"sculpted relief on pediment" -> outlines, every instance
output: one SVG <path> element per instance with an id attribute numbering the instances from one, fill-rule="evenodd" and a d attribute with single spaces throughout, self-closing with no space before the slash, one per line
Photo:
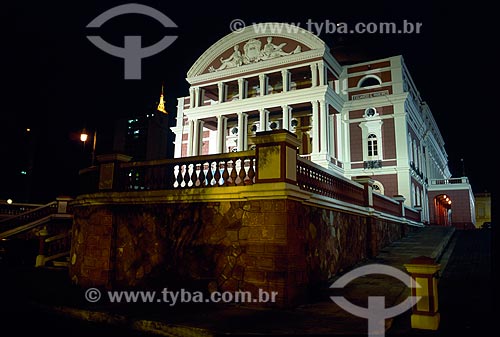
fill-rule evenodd
<path id="1" fill-rule="evenodd" d="M 239 50 L 241 45 L 237 44 L 233 47 L 233 51 L 231 55 L 225 59 L 221 56 L 220 61 L 220 66 L 218 67 L 211 66 L 208 68 L 209 72 L 214 72 L 230 68 L 240 67 L 240 66 L 253 63 L 299 53 L 303 50 L 299 44 L 292 50 L 286 53 L 283 49 L 287 44 L 287 41 L 279 44 L 273 44 L 273 37 L 267 37 L 267 43 L 263 45 L 261 41 L 257 39 L 249 39 L 243 46 L 243 51 Z"/>

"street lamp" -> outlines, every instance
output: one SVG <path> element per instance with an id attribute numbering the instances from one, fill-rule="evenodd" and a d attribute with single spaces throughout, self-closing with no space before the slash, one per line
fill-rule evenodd
<path id="1" fill-rule="evenodd" d="M 95 158 L 96 140 L 96 131 L 94 131 L 93 134 L 92 154 L 92 159 L 91 166 L 94 166 L 95 164 Z M 85 147 L 86 142 L 88 139 L 89 135 L 84 127 L 80 135 L 80 139 L 84 144 Z"/>

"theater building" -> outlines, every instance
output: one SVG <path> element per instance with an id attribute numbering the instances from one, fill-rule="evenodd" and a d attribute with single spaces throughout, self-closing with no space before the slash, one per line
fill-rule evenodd
<path id="1" fill-rule="evenodd" d="M 467 177 L 452 178 L 448 167 L 444 141 L 429 108 L 421 98 L 401 55 L 356 64 L 340 65 L 321 39 L 305 30 L 294 33 L 263 31 L 257 34 L 251 25 L 240 32 L 227 35 L 208 48 L 188 70 L 189 94 L 178 99 L 177 122 L 171 129 L 175 136 L 175 158 L 139 161 L 120 153 L 98 156 L 97 165 L 81 171 L 81 183 L 87 189 L 72 202 L 73 216 L 70 278 L 81 287 L 104 287 L 119 289 L 157 284 L 213 291 L 247 291 L 256 295 L 261 288 L 279 294 L 274 305 L 287 307 L 309 302 L 314 290 L 330 284 L 333 277 L 370 257 L 376 257 L 385 246 L 428 224 L 474 229 L 474 200 Z M 131 132 L 142 131 L 135 120 L 129 123 Z"/>
<path id="2" fill-rule="evenodd" d="M 407 205 L 421 209 L 422 222 L 449 226 L 452 221 L 451 210 L 455 201 L 468 208 L 466 213 L 474 215 L 474 199 L 467 179 L 451 180 L 444 140 L 434 119 L 430 108 L 422 98 L 401 55 L 350 65 L 339 65 L 326 43 L 310 32 L 302 29 L 299 33 L 277 32 L 256 33 L 251 26 L 241 32 L 228 34 L 205 51 L 188 71 L 189 95 L 178 98 L 176 126 L 171 128 L 175 135 L 175 158 L 242 151 L 254 148 L 254 139 L 257 132 L 281 129 L 285 129 L 295 134 L 300 142 L 299 155 L 328 169 L 334 174 L 345 177 L 370 176 L 374 181 L 374 191 L 388 196 L 403 195 Z M 450 201 L 447 191 L 452 180 L 455 200 Z M 474 216 L 461 216 L 460 222 L 474 222 Z"/>

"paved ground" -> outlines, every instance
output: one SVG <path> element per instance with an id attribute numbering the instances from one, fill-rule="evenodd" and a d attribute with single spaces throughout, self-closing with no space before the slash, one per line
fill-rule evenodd
<path id="1" fill-rule="evenodd" d="M 397 318 L 392 329 L 388 331 L 387 336 L 488 336 L 498 335 L 493 328 L 498 318 L 498 290 L 493 286 L 498 280 L 496 276 L 496 266 L 493 259 L 497 251 L 492 248 L 497 246 L 496 235 L 494 242 L 491 230 L 476 230 L 472 231 L 457 231 L 450 242 L 448 249 L 444 253 L 440 261 L 445 267 L 440 276 L 438 290 L 441 319 L 440 329 L 436 332 L 420 331 L 406 329 L 410 326 L 410 312 Z"/>
<path id="2" fill-rule="evenodd" d="M 276 336 L 293 335 L 322 336 L 367 336 L 367 320 L 348 314 L 329 299 L 330 295 L 342 295 L 354 303 L 366 307 L 368 296 L 380 295 L 386 297 L 386 307 L 393 306 L 408 296 L 408 288 L 395 279 L 381 275 L 371 275 L 354 280 L 341 292 L 326 288 L 319 291 L 320 297 L 314 302 L 292 310 L 270 310 L 218 305 L 178 305 L 170 308 L 164 304 L 135 304 L 119 305 L 111 303 L 88 304 L 83 298 L 83 291 L 72 287 L 67 281 L 66 273 L 60 271 L 2 267 L 0 283 L 1 295 L 0 322 L 2 327 L 16 327 L 18 334 L 47 333 L 52 336 L 147 336 L 146 330 L 169 336 L 247 336 L 272 335 Z M 488 336 L 493 324 L 493 299 L 491 274 L 492 258 L 490 230 L 460 231 L 429 227 L 424 230 L 413 233 L 385 248 L 378 257 L 363 264 L 380 263 L 401 269 L 413 257 L 424 255 L 438 259 L 443 268 L 439 283 L 441 322 L 440 331 L 434 332 L 410 329 L 410 311 L 386 322 L 386 336 L 438 336 L 475 335 Z"/>

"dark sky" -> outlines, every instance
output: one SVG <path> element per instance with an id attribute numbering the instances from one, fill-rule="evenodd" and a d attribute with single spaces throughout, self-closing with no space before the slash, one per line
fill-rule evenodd
<path id="1" fill-rule="evenodd" d="M 404 20 L 423 23 L 421 34 L 320 34 L 331 48 L 337 59 L 366 60 L 402 54 L 423 99 L 429 104 L 445 140 L 451 172 L 455 176 L 462 176 L 462 157 L 475 192 L 491 190 L 490 178 L 484 173 L 486 125 L 480 118 L 474 118 L 485 108 L 474 97 L 470 90 L 480 90 L 479 79 L 469 78 L 475 62 L 486 60 L 474 46 L 476 34 L 467 23 L 467 18 L 477 14 L 469 7 L 449 6 L 425 1 L 412 4 L 400 1 L 332 2 L 326 10 L 320 2 L 307 1 L 299 8 L 285 1 L 286 7 L 271 9 L 268 2 L 251 1 L 237 2 L 204 2 L 136 1 L 155 8 L 169 17 L 179 27 L 166 29 L 154 20 L 141 15 L 122 15 L 106 23 L 99 30 L 86 28 L 87 24 L 104 11 L 127 1 L 77 1 L 60 2 L 24 1 L 3 5 L 0 13 L 2 41 L 0 127 L 1 172 L 0 200 L 11 197 L 36 202 L 48 201 L 61 194 L 74 195 L 77 187 L 77 170 L 88 163 L 90 155 L 78 140 L 78 133 L 84 127 L 101 130 L 97 152 L 104 152 L 111 136 L 108 131 L 111 122 L 121 117 L 141 114 L 153 108 L 164 82 L 168 111 L 175 117 L 176 97 L 188 95 L 188 85 L 185 79 L 188 69 L 207 48 L 230 32 L 229 23 L 238 17 L 248 23 L 269 21 L 282 22 L 299 22 L 304 26 L 309 19 L 315 22 L 333 21 L 354 24 L 360 22 L 395 22 L 399 24 Z M 86 35 L 100 35 L 111 44 L 122 45 L 124 35 L 143 35 L 143 45 L 153 44 L 166 35 L 179 36 L 172 45 L 157 55 L 142 60 L 142 80 L 123 80 L 123 60 L 104 53 L 89 42 Z M 31 152 L 34 159 L 30 177 L 19 175 Z"/>

